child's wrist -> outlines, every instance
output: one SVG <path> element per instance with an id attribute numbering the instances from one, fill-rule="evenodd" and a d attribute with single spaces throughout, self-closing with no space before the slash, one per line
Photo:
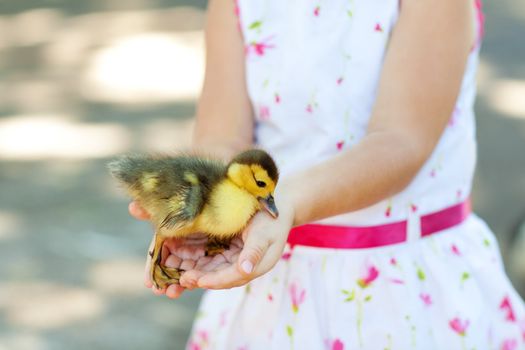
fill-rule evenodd
<path id="1" fill-rule="evenodd" d="M 286 181 L 282 181 L 277 187 L 275 193 L 275 202 L 278 209 L 281 215 L 289 219 L 291 227 L 297 226 L 299 224 L 297 216 L 298 202 L 297 194 L 294 190 L 293 186 L 287 184 Z"/>

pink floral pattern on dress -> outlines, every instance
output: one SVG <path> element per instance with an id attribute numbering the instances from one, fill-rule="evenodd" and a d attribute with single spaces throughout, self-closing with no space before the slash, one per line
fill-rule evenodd
<path id="1" fill-rule="evenodd" d="M 501 302 L 499 308 L 503 311 L 505 312 L 505 320 L 509 321 L 510 322 L 516 322 L 516 316 L 509 297 L 505 296 Z"/>
<path id="2" fill-rule="evenodd" d="M 473 49 L 478 46 L 481 41 L 481 40 L 484 35 L 484 29 L 485 19 L 483 11 L 482 1 L 480 0 L 475 0 L 476 10 L 477 16 L 478 32 L 477 39 L 472 49 Z"/>
<path id="3" fill-rule="evenodd" d="M 245 50 L 245 54 L 248 56 L 254 55 L 259 56 L 263 56 L 266 54 L 267 50 L 275 48 L 275 45 L 270 42 L 273 40 L 274 36 L 270 36 L 260 41 L 253 41 L 246 45 Z"/>
<path id="4" fill-rule="evenodd" d="M 208 348 L 209 344 L 209 334 L 207 331 L 203 330 L 199 330 L 195 332 L 193 339 L 189 342 L 188 346 L 189 350 L 203 350 Z"/>
<path id="5" fill-rule="evenodd" d="M 290 260 L 291 256 L 292 256 L 292 252 L 290 251 L 288 252 L 286 252 L 282 254 L 281 259 L 286 261 Z"/>
<path id="6" fill-rule="evenodd" d="M 424 305 L 428 306 L 432 305 L 432 299 L 430 295 L 431 294 L 425 293 L 420 293 L 419 298 L 423 301 Z"/>
<path id="7" fill-rule="evenodd" d="M 299 288 L 299 286 L 295 282 L 290 285 L 290 290 L 289 288 L 292 304 L 292 309 L 294 313 L 298 313 L 300 305 L 304 302 L 306 294 L 306 290 L 304 289 Z"/>
<path id="8" fill-rule="evenodd" d="M 295 323 L 301 304 L 305 301 L 306 293 L 306 289 L 300 288 L 297 282 L 292 282 L 289 287 L 289 291 L 291 299 L 292 309 L 294 317 L 293 316 L 294 323 Z M 290 340 L 291 349 L 295 348 L 294 347 L 294 327 L 289 323 L 286 327 L 286 333 Z"/>
<path id="9" fill-rule="evenodd" d="M 454 109 L 454 110 L 448 123 L 448 127 L 454 127 L 457 121 L 458 116 L 461 114 L 461 110 L 456 106 Z"/>
<path id="10" fill-rule="evenodd" d="M 348 66 L 351 59 L 351 57 L 350 55 L 346 53 L 342 53 L 343 66 L 340 74 L 336 80 L 336 83 L 339 87 L 344 81 Z"/>
<path id="11" fill-rule="evenodd" d="M 461 256 L 461 253 L 458 247 L 454 244 L 451 245 L 451 250 L 453 254 L 457 256 Z"/>
<path id="12" fill-rule="evenodd" d="M 309 113 L 309 114 L 313 114 L 315 110 L 316 109 L 318 108 L 318 104 L 316 100 L 316 93 L 314 92 L 311 96 L 306 106 L 305 111 Z"/>
<path id="13" fill-rule="evenodd" d="M 384 214 L 387 218 L 391 216 L 392 212 L 392 205 L 391 201 L 389 201 L 386 209 Z"/>
<path id="14" fill-rule="evenodd" d="M 240 13 L 239 0 L 234 0 L 234 13 L 236 17 L 237 23 L 237 27 L 238 31 L 242 33 L 242 23 L 240 17 Z"/>
<path id="15" fill-rule="evenodd" d="M 337 338 L 333 340 L 326 340 L 325 343 L 327 350 L 344 350 L 344 343 L 339 339 Z"/>
<path id="16" fill-rule="evenodd" d="M 361 347 L 363 343 L 362 327 L 363 323 L 364 304 L 372 301 L 372 294 L 368 294 L 367 290 L 379 276 L 379 271 L 375 265 L 368 264 L 366 267 L 366 272 L 364 276 L 356 280 L 356 283 L 361 289 L 352 288 L 351 290 L 344 289 L 341 291 L 344 296 L 344 302 L 349 303 L 356 303 L 356 325 L 358 337 L 358 341 Z"/>
<path id="17" fill-rule="evenodd" d="M 219 327 L 222 328 L 227 324 L 227 320 L 228 310 L 224 311 L 220 314 Z"/>
<path id="18" fill-rule="evenodd" d="M 268 106 L 262 105 L 260 106 L 259 107 L 259 116 L 261 120 L 266 120 L 270 119 L 271 114 L 270 113 L 270 109 Z"/>
<path id="19" fill-rule="evenodd" d="M 389 281 L 395 284 L 405 284 L 405 281 L 401 279 L 397 278 L 392 278 L 388 279 L 391 280 Z"/>
<path id="20" fill-rule="evenodd" d="M 437 161 L 434 164 L 430 171 L 429 176 L 432 178 L 436 178 L 441 171 L 443 170 L 441 156 L 439 156 Z"/>
<path id="21" fill-rule="evenodd" d="M 518 343 L 516 339 L 507 339 L 502 343 L 501 350 L 516 350 L 518 346 Z"/>
<path id="22" fill-rule="evenodd" d="M 449 325 L 452 330 L 459 335 L 464 337 L 470 324 L 470 320 L 461 320 L 461 319 L 457 317 L 449 321 Z"/>
<path id="23" fill-rule="evenodd" d="M 362 288 L 366 288 L 371 285 L 373 281 L 377 279 L 379 275 L 379 271 L 376 267 L 372 265 L 367 268 L 367 274 L 363 277 L 357 280 L 357 284 Z"/>

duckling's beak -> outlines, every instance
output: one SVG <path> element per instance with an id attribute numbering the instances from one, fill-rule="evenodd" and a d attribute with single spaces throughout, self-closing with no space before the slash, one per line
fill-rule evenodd
<path id="1" fill-rule="evenodd" d="M 274 197 L 270 194 L 265 198 L 259 198 L 260 203 L 261 203 L 264 208 L 273 218 L 277 218 L 279 214 L 274 201 Z"/>

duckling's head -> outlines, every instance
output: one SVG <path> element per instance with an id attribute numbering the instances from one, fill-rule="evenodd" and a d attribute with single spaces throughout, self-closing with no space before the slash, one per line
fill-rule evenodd
<path id="1" fill-rule="evenodd" d="M 229 164 L 227 170 L 227 177 L 240 188 L 244 189 L 258 199 L 262 205 L 262 207 L 274 217 L 278 217 L 278 211 L 274 203 L 273 193 L 277 183 L 279 174 L 276 164 L 269 154 L 262 150 L 257 149 L 253 149 L 238 154 Z"/>

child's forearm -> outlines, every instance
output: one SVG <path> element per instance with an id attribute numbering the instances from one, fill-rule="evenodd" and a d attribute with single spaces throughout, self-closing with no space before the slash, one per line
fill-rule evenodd
<path id="1" fill-rule="evenodd" d="M 282 180 L 281 186 L 286 195 L 293 204 L 295 213 L 295 225 L 303 224 L 317 220 L 367 207 L 400 191 L 407 186 L 424 162 L 424 156 L 416 144 L 412 144 L 402 135 L 386 132 L 370 133 L 362 142 L 351 149 L 325 162 Z"/>
<path id="2" fill-rule="evenodd" d="M 219 157 L 226 161 L 228 161 L 241 151 L 247 149 L 253 145 L 250 143 L 246 143 L 232 137 L 228 137 L 226 133 L 222 135 L 216 135 L 216 132 L 199 131 L 197 126 L 194 132 L 199 133 L 199 136 L 193 136 L 192 148 L 197 151 L 204 154 L 209 154 L 215 157 Z"/>
<path id="3" fill-rule="evenodd" d="M 232 100 L 228 103 L 223 100 L 219 102 L 215 101 L 216 97 L 204 93 L 199 103 L 193 138 L 193 148 L 200 151 L 212 154 L 223 158 L 227 160 L 231 159 L 235 154 L 252 146 L 253 132 L 251 113 L 249 106 L 242 106 L 242 101 L 236 100 Z"/>
<path id="4" fill-rule="evenodd" d="M 241 36 L 237 27 L 233 1 L 223 1 L 211 0 L 208 4 L 208 12 L 205 31 L 206 43 L 206 72 L 201 96 L 198 104 L 196 125 L 194 132 L 193 144 L 194 148 L 229 159 L 236 153 L 251 146 L 253 142 L 253 122 L 251 106 L 246 88 L 244 60 L 244 48 Z"/>

